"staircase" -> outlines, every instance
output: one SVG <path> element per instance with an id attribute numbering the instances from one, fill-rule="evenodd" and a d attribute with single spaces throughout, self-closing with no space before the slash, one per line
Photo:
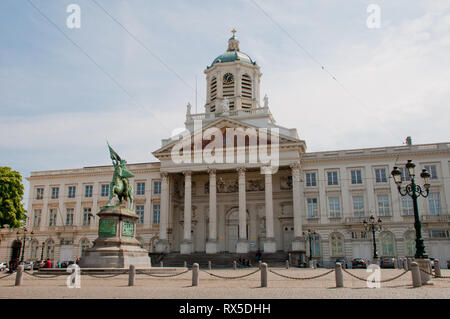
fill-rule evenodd
<path id="1" fill-rule="evenodd" d="M 253 266 L 257 266 L 256 255 L 254 252 L 245 254 L 230 253 L 223 252 L 214 254 L 199 253 L 185 254 L 174 253 L 160 254 L 151 253 L 150 255 L 153 267 L 160 267 L 160 261 L 162 261 L 164 267 L 184 267 L 184 262 L 186 261 L 189 268 L 195 263 L 199 264 L 200 268 L 208 268 L 208 261 L 211 261 L 212 268 L 232 268 L 234 260 L 238 261 L 239 258 L 244 258 L 250 260 L 250 264 Z M 288 258 L 288 254 L 284 252 L 277 252 L 275 253 L 263 253 L 261 259 L 271 267 L 284 267 L 285 263 Z"/>

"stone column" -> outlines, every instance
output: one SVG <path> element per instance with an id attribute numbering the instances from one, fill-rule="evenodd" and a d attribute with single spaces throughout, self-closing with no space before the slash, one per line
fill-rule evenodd
<path id="1" fill-rule="evenodd" d="M 292 243 L 292 251 L 305 251 L 305 244 L 304 240 L 302 236 L 302 220 L 304 199 L 303 186 L 300 179 L 300 163 L 294 163 L 290 165 L 292 172 L 292 178 L 293 200 L 293 207 L 294 229 L 294 239 Z"/>
<path id="2" fill-rule="evenodd" d="M 161 172 L 161 189 L 160 212 L 160 218 L 159 235 L 159 239 L 157 243 L 155 248 L 157 252 L 168 252 L 168 239 L 167 232 L 169 209 L 169 177 L 167 172 Z"/>
<path id="3" fill-rule="evenodd" d="M 264 243 L 264 253 L 272 253 L 276 252 L 276 243 L 274 237 L 274 227 L 273 204 L 272 181 L 272 172 L 270 167 L 263 167 L 262 172 L 265 176 L 265 196 L 266 218 L 266 239 Z"/>
<path id="4" fill-rule="evenodd" d="M 210 254 L 217 253 L 217 212 L 216 189 L 216 171 L 217 170 L 213 169 L 208 170 L 209 176 L 209 226 L 208 224 L 209 230 L 209 235 L 208 240 L 206 244 L 206 253 Z"/>
<path id="5" fill-rule="evenodd" d="M 192 227 L 191 223 L 192 213 L 192 203 L 191 199 L 192 193 L 192 189 L 191 172 L 189 171 L 182 172 L 185 176 L 185 187 L 184 210 L 184 237 L 180 247 L 180 254 L 188 254 L 192 253 L 192 246 L 191 231 Z"/>
<path id="6" fill-rule="evenodd" d="M 236 253 L 247 253 L 249 250 L 249 244 L 247 239 L 247 235 L 246 228 L 247 230 L 246 219 L 246 191 L 245 170 L 244 166 L 237 169 L 239 177 L 239 238 L 236 249 Z"/>

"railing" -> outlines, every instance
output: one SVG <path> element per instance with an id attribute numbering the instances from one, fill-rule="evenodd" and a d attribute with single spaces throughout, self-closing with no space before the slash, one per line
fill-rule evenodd
<path id="1" fill-rule="evenodd" d="M 450 214 L 443 214 L 439 215 L 422 215 L 421 218 L 422 222 L 450 222 Z"/>
<path id="2" fill-rule="evenodd" d="M 250 114 L 262 114 L 266 113 L 269 114 L 269 110 L 263 107 L 259 108 L 242 109 L 238 110 L 232 110 L 225 112 L 220 112 L 222 113 L 217 112 L 205 113 L 191 114 L 187 115 L 187 120 L 193 121 L 196 120 L 211 119 L 222 116 L 222 115 L 233 116 L 242 116 Z"/>

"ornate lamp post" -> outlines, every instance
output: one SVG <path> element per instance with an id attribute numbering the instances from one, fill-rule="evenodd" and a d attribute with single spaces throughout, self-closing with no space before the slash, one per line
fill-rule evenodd
<path id="1" fill-rule="evenodd" d="M 313 236 L 317 235 L 317 233 L 308 229 L 305 233 L 304 231 L 303 234 L 306 238 L 307 235 L 309 242 L 309 261 L 311 264 L 312 258 L 312 244 Z"/>
<path id="2" fill-rule="evenodd" d="M 377 221 L 373 215 L 371 215 L 368 220 L 369 221 L 365 220 L 363 221 L 364 227 L 366 232 L 370 231 L 372 232 L 373 246 L 373 250 L 374 250 L 373 255 L 373 259 L 375 262 L 378 258 L 375 233 L 377 231 L 381 231 L 382 229 L 382 221 L 379 217 Z"/>
<path id="3" fill-rule="evenodd" d="M 25 249 L 26 240 L 31 240 L 32 238 L 33 237 L 28 238 L 27 235 L 28 230 L 26 229 L 28 228 L 24 227 L 20 230 L 17 231 L 17 235 L 18 239 L 19 239 L 21 232 L 22 229 L 23 234 L 22 248 L 21 246 L 22 252 L 20 262 L 21 263 L 23 263 L 24 259 L 24 255 Z M 31 236 L 34 234 L 32 230 L 30 234 Z"/>
<path id="4" fill-rule="evenodd" d="M 41 256 L 40 260 L 42 261 L 43 260 L 43 256 L 45 243 L 44 241 L 42 244 Z"/>
<path id="5" fill-rule="evenodd" d="M 426 254 L 421 232 L 421 224 L 419 216 L 418 208 L 417 199 L 421 196 L 425 198 L 428 196 L 430 186 L 429 182 L 430 174 L 424 168 L 420 176 L 424 181 L 423 189 L 415 183 L 415 165 L 412 160 L 408 160 L 405 166 L 409 173 L 410 179 L 411 177 L 411 182 L 405 186 L 403 191 L 401 185 L 402 181 L 401 172 L 398 167 L 394 167 L 393 171 L 391 173 L 396 184 L 399 192 L 403 196 L 407 195 L 411 197 L 413 202 L 414 216 L 414 224 L 416 235 L 416 249 L 415 258 L 420 259 L 425 259 L 429 257 Z"/>

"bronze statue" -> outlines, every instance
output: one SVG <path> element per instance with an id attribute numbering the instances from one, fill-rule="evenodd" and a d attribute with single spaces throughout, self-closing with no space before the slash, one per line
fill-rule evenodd
<path id="1" fill-rule="evenodd" d="M 122 204 L 122 200 L 128 200 L 129 205 L 129 209 L 133 209 L 133 188 L 130 182 L 129 183 L 129 179 L 135 176 L 127 169 L 125 160 L 120 158 L 120 157 L 111 147 L 108 142 L 108 145 L 111 159 L 114 166 L 114 171 L 112 181 L 110 185 L 110 191 L 109 200 L 106 206 L 110 206 L 114 196 L 117 195 L 119 200 L 120 201 L 118 205 Z"/>

